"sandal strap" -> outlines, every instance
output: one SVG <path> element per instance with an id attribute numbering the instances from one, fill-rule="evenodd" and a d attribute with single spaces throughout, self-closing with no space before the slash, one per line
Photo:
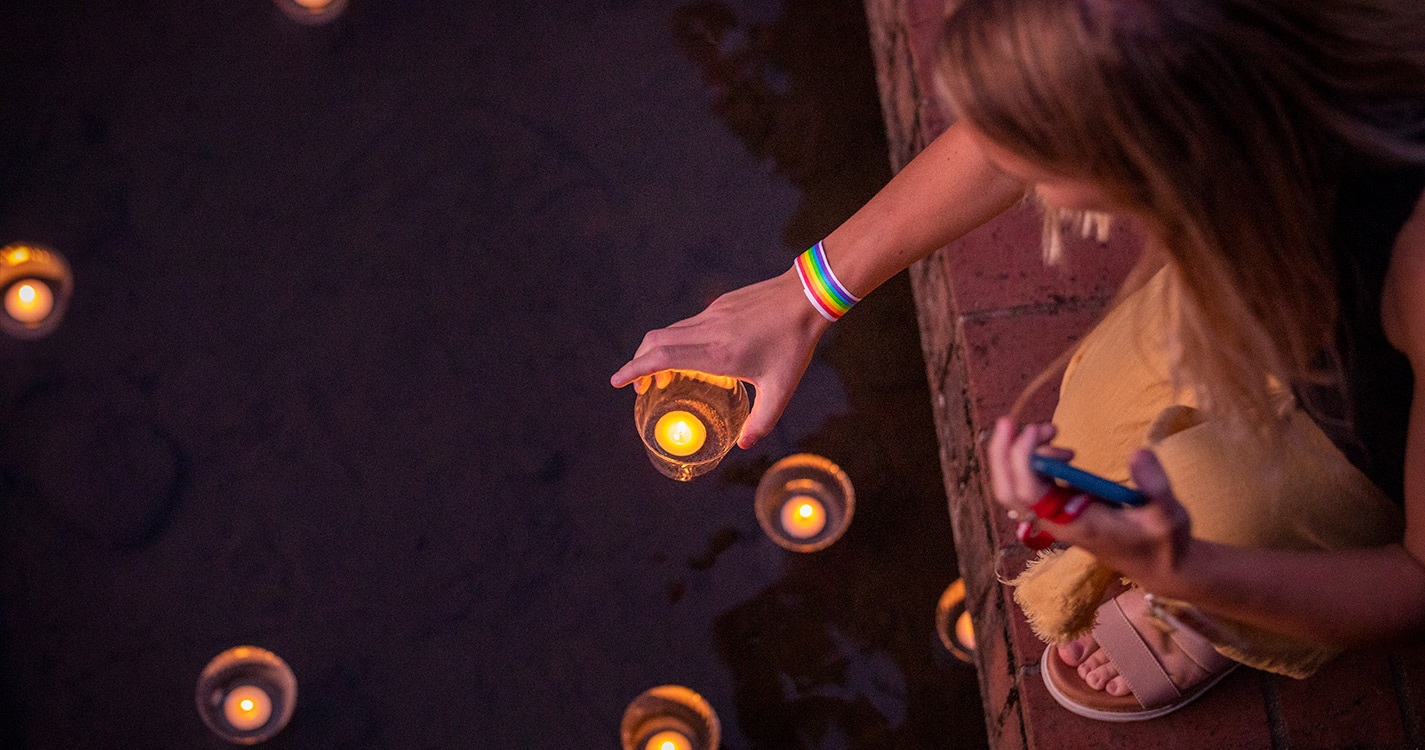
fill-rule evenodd
<path id="1" fill-rule="evenodd" d="M 1099 646 L 1113 663 L 1138 701 L 1146 708 L 1171 702 L 1181 697 L 1182 693 L 1172 681 L 1145 641 L 1131 623 L 1115 597 L 1099 607 L 1093 635 Z"/>
<path id="2" fill-rule="evenodd" d="M 1179 623 L 1168 636 L 1182 652 L 1202 670 L 1210 674 L 1218 672 L 1230 664 L 1232 660 L 1218 652 L 1207 638 Z"/>

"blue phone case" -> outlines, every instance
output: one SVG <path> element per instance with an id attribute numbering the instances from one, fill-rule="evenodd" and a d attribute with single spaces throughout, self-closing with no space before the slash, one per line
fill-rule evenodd
<path id="1" fill-rule="evenodd" d="M 1147 503 L 1147 498 L 1141 493 L 1123 485 L 1074 467 L 1064 462 L 1036 454 L 1030 457 L 1030 465 L 1033 470 L 1042 475 L 1060 480 L 1070 486 L 1111 504 L 1121 506 L 1139 506 Z"/>

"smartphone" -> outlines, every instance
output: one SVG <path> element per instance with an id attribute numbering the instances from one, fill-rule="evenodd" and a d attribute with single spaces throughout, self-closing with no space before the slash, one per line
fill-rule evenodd
<path id="1" fill-rule="evenodd" d="M 1140 506 L 1147 502 L 1146 496 L 1133 489 L 1091 473 L 1074 467 L 1062 461 L 1036 454 L 1031 456 L 1030 465 L 1033 470 L 1044 476 L 1059 480 L 1070 487 L 1080 490 L 1111 505 L 1122 506 Z"/>

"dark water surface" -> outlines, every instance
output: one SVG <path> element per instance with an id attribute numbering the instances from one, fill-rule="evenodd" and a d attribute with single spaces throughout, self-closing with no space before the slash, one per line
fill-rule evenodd
<path id="1" fill-rule="evenodd" d="M 632 424 L 633 394 L 606 386 L 646 330 L 693 314 L 719 293 L 778 273 L 889 178 L 861 5 L 855 0 L 760 2 L 351 0 L 350 12 L 329 27 L 298 27 L 265 1 L 5 2 L 0 10 L 0 240 L 48 243 L 69 256 L 78 282 L 73 308 L 59 332 L 39 342 L 0 341 L 0 748 L 218 748 L 192 706 L 200 668 L 223 648 L 250 642 L 283 655 L 300 681 L 298 712 L 269 748 L 613 748 L 627 701 L 654 684 L 683 683 L 708 697 L 723 719 L 725 748 L 937 748 L 984 746 L 974 673 L 945 654 L 933 631 L 933 605 L 956 571 L 911 300 L 903 276 L 860 306 L 829 334 L 778 431 L 697 482 L 674 484 L 649 466 Z M 855 524 L 836 546 L 807 556 L 785 552 L 763 536 L 752 514 L 753 485 L 775 459 L 805 449 L 840 462 L 859 490 Z"/>

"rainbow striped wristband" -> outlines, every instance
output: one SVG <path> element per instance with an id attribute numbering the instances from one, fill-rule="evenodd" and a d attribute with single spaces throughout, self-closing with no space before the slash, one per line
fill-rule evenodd
<path id="1" fill-rule="evenodd" d="M 860 299 L 848 291 L 831 270 L 822 243 L 819 242 L 799 256 L 794 264 L 807 297 L 817 311 L 828 320 L 834 322 L 847 312 Z"/>

